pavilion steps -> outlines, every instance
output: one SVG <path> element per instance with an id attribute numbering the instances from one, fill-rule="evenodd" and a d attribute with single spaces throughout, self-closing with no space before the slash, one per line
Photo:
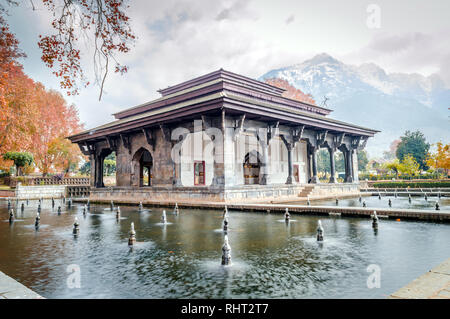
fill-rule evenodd
<path id="1" fill-rule="evenodd" d="M 301 191 L 298 195 L 298 197 L 307 198 L 313 191 L 315 187 L 315 185 L 306 185 Z"/>

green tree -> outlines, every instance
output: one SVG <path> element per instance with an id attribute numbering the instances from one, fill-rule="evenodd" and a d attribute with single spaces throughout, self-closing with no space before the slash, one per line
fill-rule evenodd
<path id="1" fill-rule="evenodd" d="M 369 161 L 367 157 L 367 154 L 365 150 L 362 150 L 357 152 L 358 166 L 358 170 L 361 171 L 366 171 L 367 165 Z"/>
<path id="2" fill-rule="evenodd" d="M 21 176 L 22 174 L 22 168 L 33 163 L 34 157 L 33 159 L 33 155 L 27 152 L 6 152 L 3 156 L 4 161 L 5 160 L 9 160 L 13 161 L 17 171 L 17 176 Z"/>
<path id="3" fill-rule="evenodd" d="M 430 147 L 430 144 L 426 142 L 424 135 L 419 131 L 412 132 L 406 131 L 404 136 L 402 136 L 399 144 L 396 151 L 396 155 L 399 160 L 403 162 L 404 159 L 408 154 L 412 156 L 419 164 L 420 169 L 424 170 L 428 169 L 426 161 Z"/>
<path id="4" fill-rule="evenodd" d="M 408 154 L 404 158 L 399 168 L 402 173 L 410 176 L 414 176 L 418 174 L 420 169 L 420 165 L 415 159 L 412 155 Z"/>
<path id="5" fill-rule="evenodd" d="M 397 178 L 398 178 L 398 175 L 401 170 L 401 164 L 399 160 L 398 159 L 394 159 L 394 160 L 385 164 L 384 167 L 389 170 L 394 172 L 395 173 Z"/>
<path id="6" fill-rule="evenodd" d="M 317 154 L 317 168 L 319 172 L 329 173 L 331 172 L 330 167 L 330 156 L 328 150 L 324 149 L 320 149 Z"/>
<path id="7" fill-rule="evenodd" d="M 104 175 L 109 176 L 115 174 L 116 170 L 116 157 L 115 152 L 113 152 L 107 156 L 104 160 L 104 168 L 103 166 L 104 171 Z"/>

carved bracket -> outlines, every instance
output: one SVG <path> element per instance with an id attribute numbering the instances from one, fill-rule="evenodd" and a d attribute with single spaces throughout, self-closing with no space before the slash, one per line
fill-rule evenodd
<path id="1" fill-rule="evenodd" d="M 84 144 L 78 143 L 79 148 L 83 155 L 89 156 L 95 153 L 95 146 L 92 144 L 87 144 L 86 142 L 82 143 Z"/>
<path id="2" fill-rule="evenodd" d="M 351 140 L 351 144 L 350 142 L 351 149 L 355 150 L 359 147 L 362 137 L 360 136 L 352 139 Z"/>
<path id="3" fill-rule="evenodd" d="M 159 125 L 162 133 L 163 139 L 166 141 L 170 142 L 171 140 L 171 135 L 170 128 L 168 126 L 161 124 Z"/>
<path id="4" fill-rule="evenodd" d="M 151 129 L 149 128 L 143 128 L 142 131 L 146 140 L 147 143 L 151 146 L 153 151 L 155 150 L 156 139 Z"/>
<path id="5" fill-rule="evenodd" d="M 243 130 L 244 123 L 246 116 L 246 114 L 243 114 L 240 118 L 238 128 L 236 132 L 236 129 L 233 137 L 235 141 L 236 141 L 242 132 Z"/>
<path id="6" fill-rule="evenodd" d="M 131 156 L 131 148 L 130 137 L 128 135 L 120 134 L 120 137 L 124 146 L 128 151 L 128 152 Z"/>
<path id="7" fill-rule="evenodd" d="M 322 131 L 324 132 L 318 132 L 316 135 L 316 137 L 317 145 L 315 146 L 319 147 L 325 144 L 328 131 Z"/>
<path id="8" fill-rule="evenodd" d="M 267 128 L 267 143 L 269 143 L 271 139 L 275 136 L 279 127 L 279 121 L 278 121 L 273 125 L 269 125 Z"/>
<path id="9" fill-rule="evenodd" d="M 334 150 L 339 149 L 340 149 L 344 142 L 345 133 L 343 133 L 339 135 L 333 137 L 333 146 Z"/>
<path id="10" fill-rule="evenodd" d="M 293 142 L 296 143 L 301 140 L 305 127 L 305 125 L 303 125 L 292 129 L 292 134 Z"/>
<path id="11" fill-rule="evenodd" d="M 358 150 L 363 150 L 366 146 L 368 139 L 367 135 L 366 137 L 362 137 L 362 143 L 360 142 L 358 146 Z"/>
<path id="12" fill-rule="evenodd" d="M 106 136 L 106 140 L 108 148 L 109 148 L 114 151 L 117 151 L 118 144 L 118 140 L 115 138 L 108 136 Z"/>

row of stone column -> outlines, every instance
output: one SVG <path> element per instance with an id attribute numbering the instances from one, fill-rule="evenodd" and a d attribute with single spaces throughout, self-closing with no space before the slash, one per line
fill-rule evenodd
<path id="1" fill-rule="evenodd" d="M 319 183 L 317 164 L 317 154 L 320 147 L 308 146 L 308 158 L 310 170 L 310 183 Z M 353 149 L 348 150 L 344 148 L 343 152 L 344 156 L 345 170 L 345 178 L 344 182 L 351 183 L 355 180 L 354 175 L 353 164 L 352 160 L 354 151 Z M 330 171 L 331 175 L 329 183 L 336 183 L 337 181 L 335 175 L 336 175 L 335 162 L 335 152 L 336 150 L 332 148 L 328 148 L 329 153 L 330 157 Z M 288 149 L 289 175 L 286 183 L 291 185 L 292 181 L 293 168 L 292 157 L 292 150 Z"/>

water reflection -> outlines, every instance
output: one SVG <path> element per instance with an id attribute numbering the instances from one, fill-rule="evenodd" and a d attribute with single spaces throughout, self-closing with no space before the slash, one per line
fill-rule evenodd
<path id="1" fill-rule="evenodd" d="M 371 219 L 331 217 L 321 217 L 325 240 L 321 244 L 316 240 L 318 217 L 291 214 L 289 222 L 285 221 L 284 214 L 249 213 L 232 211 L 228 213 L 229 227 L 227 233 L 232 251 L 232 266 L 221 267 L 223 239 L 223 211 L 180 209 L 178 217 L 169 209 L 166 217 L 168 224 L 161 224 L 162 209 L 153 207 L 151 213 L 139 212 L 137 207 L 121 207 L 120 220 L 116 219 L 115 213 L 93 204 L 83 218 L 83 205 L 74 203 L 70 209 L 63 203 L 61 216 L 52 207 L 50 200 L 44 200 L 41 206 L 41 218 L 39 232 L 34 227 L 38 201 L 30 201 L 20 214 L 21 222 L 0 222 L 0 269 L 47 298 L 292 298 L 340 298 L 345 297 L 382 298 L 408 283 L 448 257 L 450 253 L 447 243 L 450 239 L 450 225 L 418 222 L 399 222 L 380 219 L 377 234 L 373 231 Z M 368 289 L 366 285 L 367 274 L 366 267 L 370 264 L 381 265 L 382 280 L 380 289 Z M 66 284 L 68 265 L 79 264 L 81 271 L 81 289 L 69 289 Z M 128 244 L 131 221 L 135 225 L 136 243 L 130 251 Z M 0 202 L 0 220 L 8 221 L 7 202 Z M 80 231 L 77 237 L 73 236 L 73 223 L 77 215 Z M 12 202 L 12 208 L 16 211 L 16 203 Z"/>

